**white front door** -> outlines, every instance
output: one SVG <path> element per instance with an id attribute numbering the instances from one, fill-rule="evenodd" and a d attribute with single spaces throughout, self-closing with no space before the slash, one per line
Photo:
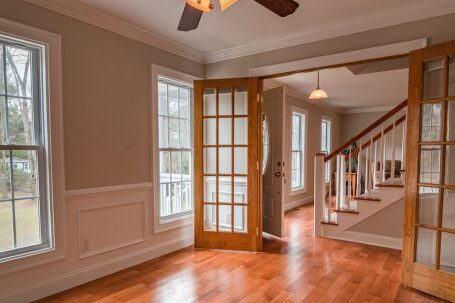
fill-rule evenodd
<path id="1" fill-rule="evenodd" d="M 265 160 L 264 166 L 265 172 L 263 176 L 263 231 L 267 233 L 280 237 L 283 235 L 284 225 L 284 213 L 283 200 L 284 194 L 283 190 L 285 187 L 286 179 L 284 166 L 289 164 L 283 162 L 284 150 L 284 97 L 282 92 L 277 94 L 264 94 L 263 113 L 264 128 L 263 135 L 263 139 L 264 147 L 263 156 Z"/>

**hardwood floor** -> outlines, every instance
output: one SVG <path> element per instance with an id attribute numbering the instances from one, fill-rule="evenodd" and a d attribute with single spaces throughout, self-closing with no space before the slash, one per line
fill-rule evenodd
<path id="1" fill-rule="evenodd" d="M 279 240 L 269 237 L 264 240 L 265 252 L 257 254 L 209 250 L 196 250 L 190 247 L 103 278 L 45 299 L 38 302 L 95 302 L 99 303 L 124 302 L 138 303 L 147 302 L 341 302 L 444 302 L 425 294 L 400 286 L 400 251 L 334 240 L 313 237 L 313 208 L 311 204 L 285 214 L 285 238 Z"/>

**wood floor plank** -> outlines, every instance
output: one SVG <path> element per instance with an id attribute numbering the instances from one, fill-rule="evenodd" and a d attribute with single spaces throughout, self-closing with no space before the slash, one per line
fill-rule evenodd
<path id="1" fill-rule="evenodd" d="M 353 302 L 407 302 L 443 302 L 443 301 L 415 290 L 403 288 L 400 284 L 401 274 L 400 264 L 401 251 L 323 238 L 313 237 L 313 206 L 309 205 L 285 213 L 285 236 L 280 239 L 264 235 L 264 253 L 251 253 L 196 249 L 190 247 L 144 263 L 39 301 L 41 303 L 95 303 L 204 302 L 252 302 L 256 303 L 265 302 Z"/>

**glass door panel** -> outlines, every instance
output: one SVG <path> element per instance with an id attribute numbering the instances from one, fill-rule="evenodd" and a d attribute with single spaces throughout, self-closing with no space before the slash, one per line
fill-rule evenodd
<path id="1" fill-rule="evenodd" d="M 451 301 L 455 301 L 455 129 L 455 41 L 413 52 L 410 56 L 410 86 L 408 101 L 408 147 L 407 163 L 411 163 L 406 170 L 405 222 L 403 256 L 404 282 L 408 285 Z"/>
<path id="2" fill-rule="evenodd" d="M 202 194 L 194 200 L 201 205 L 196 208 L 196 227 L 201 226 L 200 230 L 196 229 L 196 247 L 250 250 L 258 250 L 260 247 L 259 225 L 254 216 L 259 208 L 259 180 L 257 176 L 256 164 L 259 160 L 258 145 L 259 140 L 255 134 L 248 130 L 259 129 L 257 115 L 260 103 L 255 100 L 259 87 L 258 80 L 253 81 L 258 86 L 251 86 L 252 79 L 233 79 L 233 81 L 227 80 L 218 80 L 196 81 L 195 86 L 195 111 L 201 111 L 194 116 L 201 118 L 199 130 L 196 123 L 195 132 L 195 141 L 200 143 L 196 150 L 201 152 L 196 163 L 195 170 L 200 172 L 201 180 L 199 190 Z M 198 162 L 202 167 L 198 168 Z"/>

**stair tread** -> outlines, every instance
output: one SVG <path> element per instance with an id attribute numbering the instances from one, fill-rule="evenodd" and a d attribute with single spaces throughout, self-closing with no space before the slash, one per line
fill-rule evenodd
<path id="1" fill-rule="evenodd" d="M 380 202 L 381 200 L 380 198 L 376 197 L 360 196 L 354 197 L 355 200 L 369 201 L 373 201 Z"/>
<path id="2" fill-rule="evenodd" d="M 346 213 L 353 214 L 359 214 L 359 210 L 358 212 L 356 209 L 340 208 L 338 209 L 333 210 L 336 212 Z"/>
<path id="3" fill-rule="evenodd" d="M 321 221 L 321 224 L 328 225 L 338 226 L 338 223 L 334 222 Z"/>

